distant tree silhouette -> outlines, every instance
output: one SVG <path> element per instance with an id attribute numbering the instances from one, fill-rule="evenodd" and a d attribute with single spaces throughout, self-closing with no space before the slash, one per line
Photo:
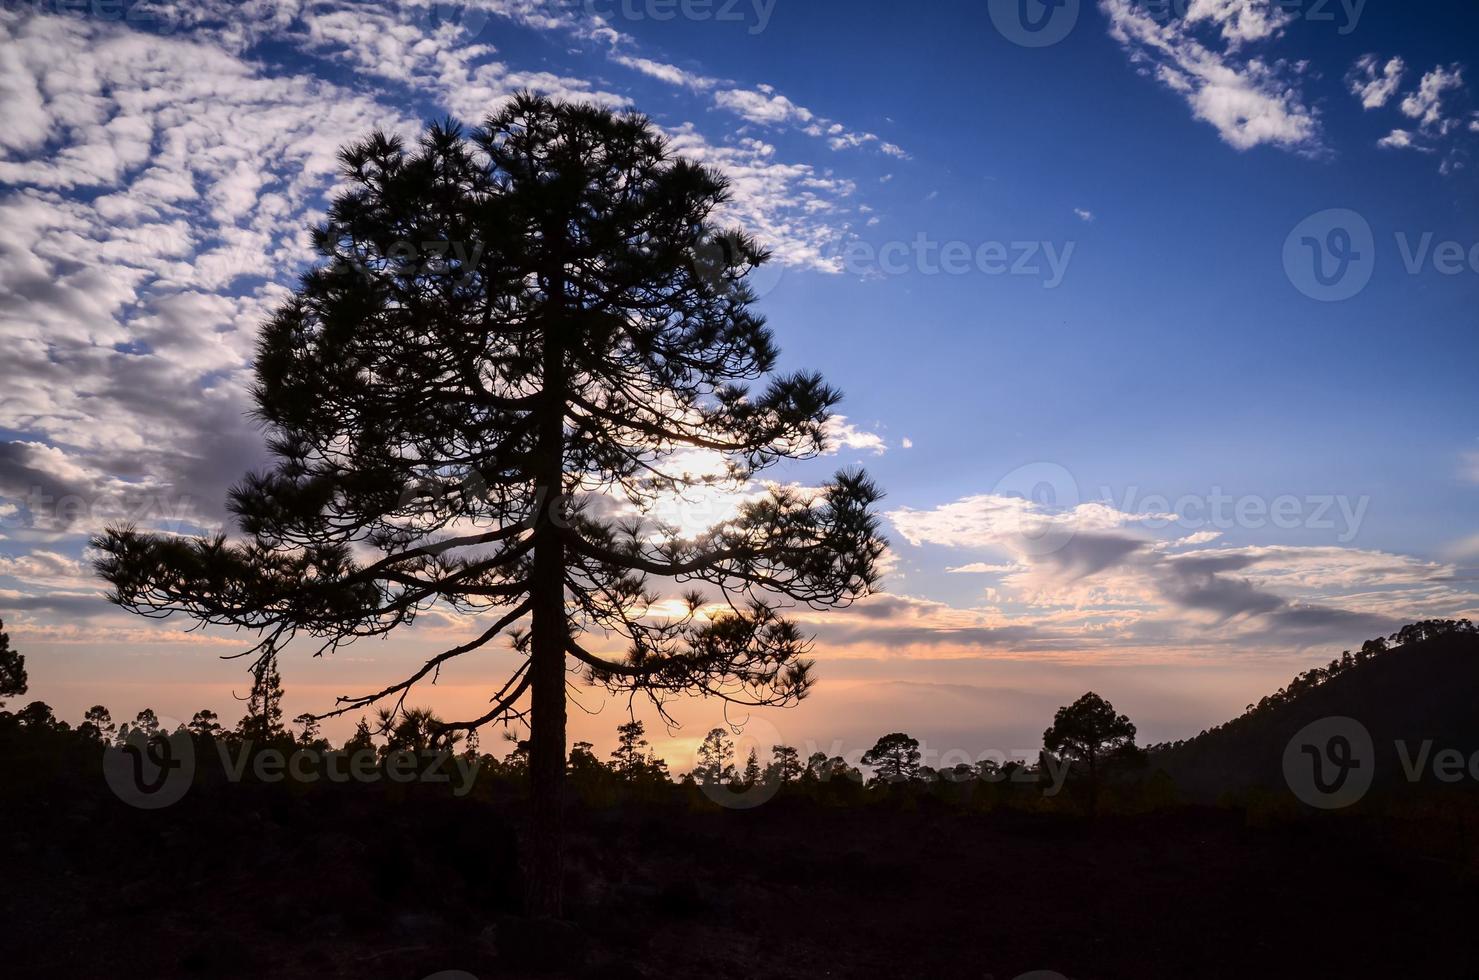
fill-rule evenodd
<path id="1" fill-rule="evenodd" d="M 155 711 L 151 708 L 146 708 L 138 712 L 133 723 L 124 725 L 120 735 L 125 740 L 130 734 L 142 734 L 145 738 L 152 739 L 161 734 L 161 724 Z"/>
<path id="2" fill-rule="evenodd" d="M 186 729 L 193 735 L 200 737 L 217 737 L 222 733 L 223 727 L 219 722 L 219 716 L 213 711 L 209 709 L 201 709 L 194 714 Z"/>
<path id="3" fill-rule="evenodd" d="M 745 234 L 716 235 L 709 222 L 728 194 L 717 173 L 674 156 L 643 117 L 521 95 L 469 135 L 450 123 L 431 128 L 414 149 L 379 133 L 341 153 L 347 185 L 312 239 L 325 264 L 312 272 L 264 329 L 255 361 L 257 414 L 270 427 L 275 469 L 248 477 L 229 502 L 250 541 L 188 540 L 113 528 L 96 541 L 114 602 L 150 616 L 180 611 L 203 621 L 262 631 L 267 651 L 301 631 L 330 649 L 359 637 L 384 635 L 436 602 L 485 617 L 480 632 L 386 689 L 340 700 L 336 713 L 357 711 L 388 697 L 400 707 L 409 687 L 523 622 L 529 632 L 512 634 L 521 662 L 481 716 L 448 724 L 468 729 L 514 714 L 529 721 L 532 797 L 529 904 L 535 914 L 557 914 L 560 904 L 567 657 L 613 691 L 648 695 L 659 707 L 691 690 L 743 705 L 792 703 L 810 686 L 809 639 L 779 611 L 783 599 L 827 608 L 870 591 L 884 547 L 872 507 L 881 494 L 862 473 L 844 472 L 814 493 L 775 484 L 724 524 L 689 538 L 644 517 L 659 496 L 713 485 L 739 487 L 777 461 L 820 454 L 837 393 L 813 373 L 776 376 L 777 350 L 744 277 L 768 256 Z M 695 584 L 682 616 L 653 617 L 651 579 Z M 586 636 L 626 645 L 625 658 L 602 656 Z M 619 509 L 597 510 L 574 494 L 616 497 Z M 724 463 L 693 467 L 694 452 Z"/>
<path id="4" fill-rule="evenodd" d="M 117 733 L 117 727 L 113 722 L 109 711 L 104 705 L 94 705 L 84 713 L 83 721 L 78 727 L 78 731 L 86 737 L 106 744 L 113 741 Z"/>
<path id="5" fill-rule="evenodd" d="M 735 754 L 733 742 L 727 730 L 721 727 L 716 727 L 708 732 L 697 751 L 697 765 L 694 771 L 695 779 L 704 784 L 716 784 L 735 778 L 734 762 Z"/>
<path id="6" fill-rule="evenodd" d="M 23 727 L 30 729 L 53 729 L 59 726 L 53 710 L 47 703 L 39 700 L 30 703 L 15 715 L 17 720 Z"/>
<path id="7" fill-rule="evenodd" d="M 586 741 L 576 741 L 571 747 L 567 764 L 568 769 L 571 774 L 589 779 L 596 777 L 600 774 L 607 772 L 606 768 L 595 755 L 593 743 Z"/>
<path id="8" fill-rule="evenodd" d="M 1086 765 L 1089 787 L 1089 809 L 1092 814 L 1097 810 L 1100 765 L 1106 758 L 1133 746 L 1137 728 L 1125 715 L 1117 714 L 1111 703 L 1090 691 L 1073 703 L 1058 710 L 1053 723 L 1043 734 L 1044 748 L 1057 756 Z"/>
<path id="9" fill-rule="evenodd" d="M 612 769 L 626 782 L 646 782 L 667 780 L 668 774 L 666 762 L 656 757 L 645 737 L 645 727 L 641 721 L 634 720 L 617 727 L 617 747 L 612 753 Z"/>
<path id="10" fill-rule="evenodd" d="M 344 751 L 350 754 L 374 749 L 373 735 L 365 718 L 361 716 L 353 733 L 344 746 Z"/>
<path id="11" fill-rule="evenodd" d="M 642 722 L 634 720 L 617 727 L 617 747 L 612 753 L 613 767 L 620 774 L 629 779 L 634 778 L 641 770 L 645 763 L 645 751 L 648 745 L 645 735 L 645 729 Z"/>
<path id="12" fill-rule="evenodd" d="M 756 749 L 751 749 L 738 780 L 745 786 L 754 786 L 759 784 L 763 778 L 763 774 Z"/>
<path id="13" fill-rule="evenodd" d="M 0 707 L 4 706 L 4 698 L 24 696 L 28 689 L 28 679 L 25 667 L 25 659 L 19 652 L 12 648 L 9 636 L 4 630 L 4 622 L 0 619 Z"/>
<path id="14" fill-rule="evenodd" d="M 809 757 L 802 777 L 804 781 L 825 783 L 839 777 L 856 781 L 861 779 L 861 774 L 840 756 L 828 757 L 824 752 L 816 752 Z"/>
<path id="15" fill-rule="evenodd" d="M 297 738 L 299 744 L 307 746 L 320 742 L 320 723 L 316 716 L 310 713 L 306 713 L 296 716 L 293 720 L 293 724 L 300 726 L 299 734 Z"/>
<path id="16" fill-rule="evenodd" d="M 262 742 L 270 741 L 284 734 L 281 705 L 283 690 L 277 664 L 277 654 L 275 645 L 269 645 L 264 656 L 255 661 L 252 668 L 252 684 L 247 701 L 247 713 L 238 724 L 238 731 L 245 738 Z"/>
<path id="17" fill-rule="evenodd" d="M 412 707 L 397 711 L 387 708 L 377 710 L 376 717 L 379 729 L 386 738 L 386 743 L 382 748 L 382 755 L 387 756 L 397 752 L 419 752 L 430 749 L 450 748 L 462 738 L 462 733 L 449 728 L 431 709 Z"/>
<path id="18" fill-rule="evenodd" d="M 919 741 L 903 733 L 893 733 L 881 737 L 861 758 L 862 764 L 874 767 L 876 779 L 889 783 L 907 782 L 920 776 L 920 762 Z"/>
<path id="19" fill-rule="evenodd" d="M 769 767 L 775 778 L 783 782 L 792 782 L 798 780 L 805 770 L 797 750 L 793 747 L 785 745 L 773 745 L 772 750 L 772 757 Z"/>

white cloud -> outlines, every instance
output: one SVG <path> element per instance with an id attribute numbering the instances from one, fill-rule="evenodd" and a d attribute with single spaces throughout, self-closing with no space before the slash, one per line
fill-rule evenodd
<path id="1" fill-rule="evenodd" d="M 809 124 L 814 117 L 809 110 L 794 103 L 768 86 L 762 85 L 755 90 L 729 89 L 715 93 L 715 104 L 736 113 L 751 122 L 764 125 L 795 124 Z"/>
<path id="2" fill-rule="evenodd" d="M 835 449 L 847 449 L 867 451 L 875 455 L 883 455 L 887 450 L 886 441 L 878 434 L 860 429 L 848 421 L 846 416 L 835 415 L 828 421 L 826 436 Z"/>
<path id="3" fill-rule="evenodd" d="M 676 86 L 682 86 L 698 90 L 704 90 L 712 87 L 717 83 L 714 79 L 682 69 L 672 65 L 646 58 L 614 53 L 610 56 L 617 63 L 646 75 Z"/>
<path id="4" fill-rule="evenodd" d="M 1267 9 L 1267 5 L 1231 0 L 1192 3 L 1186 21 L 1158 18 L 1150 9 L 1132 0 L 1100 0 L 1100 7 L 1110 20 L 1110 35 L 1127 49 L 1133 62 L 1186 100 L 1195 117 L 1213 125 L 1226 143 L 1242 151 L 1266 144 L 1292 150 L 1315 151 L 1320 146 L 1319 123 L 1314 109 L 1306 105 L 1297 85 L 1304 66 L 1242 56 L 1243 45 L 1275 36 L 1287 21 Z M 1217 24 L 1226 47 L 1220 53 L 1194 36 L 1198 23 Z"/>
<path id="5" fill-rule="evenodd" d="M 923 511 L 905 507 L 890 511 L 886 515 L 906 541 L 913 545 L 932 544 L 948 547 L 1003 550 L 1014 554 L 1022 552 L 1021 543 L 1116 529 L 1170 515 L 1154 514 L 1132 515 L 1100 502 L 1087 502 L 1064 508 L 1055 508 L 1018 496 L 979 494 Z"/>
<path id="6" fill-rule="evenodd" d="M 1399 105 L 1403 114 L 1418 121 L 1423 129 L 1445 134 L 1457 123 L 1456 119 L 1443 117 L 1443 101 L 1446 94 L 1464 88 L 1462 69 L 1456 65 L 1446 69 L 1440 65 L 1424 75 L 1417 90 L 1406 96 Z"/>
<path id="7" fill-rule="evenodd" d="M 1074 208 L 1074 213 L 1082 222 L 1091 223 L 1095 221 L 1096 215 L 1090 210 L 1079 208 Z"/>
<path id="8" fill-rule="evenodd" d="M 1378 146 L 1385 149 L 1425 149 L 1415 144 L 1413 133 L 1407 130 L 1395 129 L 1392 132 L 1378 141 Z"/>
<path id="9" fill-rule="evenodd" d="M 1204 23 L 1217 26 L 1223 39 L 1234 46 L 1277 37 L 1294 18 L 1294 14 L 1280 6 L 1276 6 L 1267 0 L 1190 0 L 1185 13 L 1186 23 L 1194 25 Z"/>
<path id="10" fill-rule="evenodd" d="M 770 85 L 762 84 L 753 89 L 730 88 L 715 92 L 714 102 L 719 107 L 735 113 L 751 123 L 772 127 L 789 126 L 815 138 L 823 139 L 832 150 L 841 150 L 862 147 L 876 144 L 882 153 L 906 160 L 910 155 L 897 145 L 880 139 L 875 133 L 851 131 L 840 123 L 821 117 L 779 93 Z"/>
<path id="11" fill-rule="evenodd" d="M 1470 451 L 1462 454 L 1460 458 L 1460 477 L 1469 482 L 1479 486 L 1479 451 Z"/>
<path id="12" fill-rule="evenodd" d="M 1401 57 L 1393 57 L 1383 65 L 1375 54 L 1367 54 L 1358 59 L 1346 79 L 1349 89 L 1361 102 L 1364 108 L 1368 110 L 1384 107 L 1396 92 L 1405 73 L 1406 65 Z"/>

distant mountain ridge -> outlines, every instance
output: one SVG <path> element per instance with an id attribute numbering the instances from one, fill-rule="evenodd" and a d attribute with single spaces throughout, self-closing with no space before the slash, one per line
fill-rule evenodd
<path id="1" fill-rule="evenodd" d="M 1285 789 L 1284 757 L 1292 739 L 1310 724 L 1332 717 L 1355 719 L 1372 736 L 1376 788 L 1389 788 L 1408 779 L 1407 772 L 1419 758 L 1425 763 L 1425 778 L 1431 779 L 1433 757 L 1444 750 L 1456 750 L 1468 761 L 1479 751 L 1479 631 L 1467 620 L 1442 620 L 1414 624 L 1386 639 L 1369 641 L 1362 650 L 1300 675 L 1286 688 L 1250 707 L 1246 714 L 1186 741 L 1148 747 L 1150 767 L 1165 770 L 1189 800 L 1208 803 L 1224 793 L 1254 788 Z"/>

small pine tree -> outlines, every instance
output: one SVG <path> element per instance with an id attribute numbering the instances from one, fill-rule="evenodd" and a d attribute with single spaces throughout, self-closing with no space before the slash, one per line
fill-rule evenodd
<path id="1" fill-rule="evenodd" d="M 642 722 L 634 720 L 617 727 L 618 742 L 617 747 L 612 753 L 613 767 L 622 778 L 630 781 L 639 778 L 647 767 L 646 750 L 649 744 L 645 738 L 645 729 Z"/>
<path id="2" fill-rule="evenodd" d="M 1105 760 L 1134 746 L 1136 727 L 1124 714 L 1117 714 L 1112 704 L 1090 691 L 1073 703 L 1058 710 L 1052 726 L 1043 733 L 1044 746 L 1047 751 L 1072 762 L 1087 764 L 1089 795 L 1088 806 L 1091 814 L 1097 810 L 1099 768 Z"/>
<path id="3" fill-rule="evenodd" d="M 94 705 L 84 713 L 83 725 L 79 726 L 79 731 L 88 737 L 105 743 L 112 742 L 117 733 L 117 727 L 113 722 L 109 711 L 104 705 Z"/>
<path id="4" fill-rule="evenodd" d="M 697 781 L 704 784 L 717 784 L 734 777 L 734 763 L 735 752 L 733 742 L 724 728 L 714 728 L 708 733 L 698 749 L 698 764 L 693 773 Z"/>
<path id="5" fill-rule="evenodd" d="M 362 716 L 349 740 L 345 744 L 343 750 L 346 754 L 353 754 L 357 752 L 374 749 L 373 736 L 365 718 Z"/>
<path id="6" fill-rule="evenodd" d="M 148 738 L 152 738 L 158 735 L 162 729 L 156 713 L 152 708 L 145 708 L 136 715 L 133 731 L 142 733 Z"/>
<path id="7" fill-rule="evenodd" d="M 762 773 L 756 750 L 752 747 L 740 778 L 744 786 L 751 787 L 759 784 L 762 778 Z"/>
<path id="8" fill-rule="evenodd" d="M 209 709 L 201 709 L 194 714 L 186 729 L 193 735 L 200 737 L 216 737 L 221 733 L 222 727 L 219 722 L 219 717 L 215 712 Z"/>
<path id="9" fill-rule="evenodd" d="M 863 764 L 874 767 L 876 776 L 881 781 L 892 783 L 907 782 L 919 777 L 921 755 L 918 741 L 903 733 L 891 733 L 880 738 L 872 749 L 863 755 L 861 760 Z"/>
<path id="10" fill-rule="evenodd" d="M 239 725 L 239 729 L 245 737 L 267 742 L 283 733 L 281 702 L 283 695 L 275 648 L 270 648 L 253 665 L 252 672 L 253 682 L 248 701 L 248 712 Z"/>
<path id="11" fill-rule="evenodd" d="M 298 738 L 299 743 L 306 746 L 311 745 L 319 740 L 320 727 L 318 719 L 310 713 L 303 713 L 293 719 L 293 724 L 301 726 Z"/>
<path id="12" fill-rule="evenodd" d="M 772 749 L 772 759 L 769 768 L 781 782 L 790 782 L 799 779 L 805 770 L 801 762 L 798 751 L 793 747 L 784 745 L 774 745 Z"/>

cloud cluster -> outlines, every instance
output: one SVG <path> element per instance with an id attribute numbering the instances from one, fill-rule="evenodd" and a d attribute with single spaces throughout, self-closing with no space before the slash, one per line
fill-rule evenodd
<path id="1" fill-rule="evenodd" d="M 943 547 L 983 558 L 949 569 L 956 574 L 989 576 L 995 583 L 983 593 L 992 614 L 1009 611 L 1013 625 L 1042 629 L 1041 640 L 1056 649 L 1076 635 L 1081 650 L 1104 644 L 1156 646 L 1191 636 L 1231 644 L 1251 640 L 1286 643 L 1351 642 L 1417 618 L 1471 614 L 1479 605 L 1479 597 L 1450 564 L 1352 547 L 1322 546 L 1210 546 L 1220 535 L 1211 531 L 1180 537 L 1158 536 L 1145 526 L 1160 515 L 1129 514 L 1098 501 L 1057 508 L 1017 496 L 974 495 L 928 510 L 896 509 L 887 517 L 909 545 Z M 957 628 L 946 617 L 937 624 L 946 633 Z M 1112 640 L 1105 623 L 1116 624 Z"/>
<path id="2" fill-rule="evenodd" d="M 250 363 L 257 330 L 312 257 L 306 235 L 338 181 L 338 148 L 374 129 L 414 135 L 421 116 L 448 113 L 478 121 L 522 88 L 621 107 L 631 99 L 610 85 L 551 71 L 521 69 L 479 38 L 490 18 L 587 43 L 636 74 L 702 92 L 712 87 L 701 77 L 634 54 L 631 40 L 572 4 L 479 0 L 377 6 L 339 0 L 307 5 L 269 0 L 205 0 L 180 8 L 139 8 L 155 18 L 93 18 L 20 9 L 0 10 L 0 428 L 18 434 L 0 445 L 0 549 L 8 557 L 6 606 L 17 610 L 104 609 L 92 593 L 58 589 L 26 559 L 28 548 L 78 556 L 87 535 L 116 520 L 181 531 L 220 524 L 227 487 L 264 460 L 261 436 L 247 418 Z M 675 151 L 714 165 L 729 177 L 733 196 L 720 220 L 743 224 L 773 249 L 779 263 L 835 272 L 835 243 L 852 213 L 853 184 L 806 163 L 781 161 L 774 146 L 752 137 L 713 142 L 693 122 L 667 126 Z M 870 451 L 873 436 L 849 428 L 840 434 L 849 447 Z"/>
<path id="3" fill-rule="evenodd" d="M 1293 16 L 1268 0 L 1190 0 L 1183 17 L 1157 16 L 1156 7 L 1133 0 L 1100 0 L 1100 7 L 1110 22 L 1110 35 L 1123 46 L 1139 69 L 1185 99 L 1195 117 L 1213 126 L 1224 141 L 1242 151 L 1265 144 L 1307 153 L 1321 149 L 1319 120 L 1313 107 L 1307 104 L 1299 88 L 1305 65 L 1265 60 L 1249 53 L 1247 49 L 1279 37 Z"/>
<path id="4" fill-rule="evenodd" d="M 1406 65 L 1402 57 L 1392 57 L 1383 63 L 1379 55 L 1367 54 L 1356 60 L 1346 78 L 1348 88 L 1367 110 L 1382 109 L 1392 105 L 1406 120 L 1378 140 L 1379 148 L 1395 150 L 1410 150 L 1430 154 L 1442 152 L 1441 172 L 1452 173 L 1465 167 L 1469 153 L 1459 140 L 1468 133 L 1479 132 L 1479 114 L 1466 107 L 1469 95 L 1464 76 L 1465 68 L 1461 64 L 1439 65 L 1425 73 L 1398 99 L 1406 74 Z"/>

